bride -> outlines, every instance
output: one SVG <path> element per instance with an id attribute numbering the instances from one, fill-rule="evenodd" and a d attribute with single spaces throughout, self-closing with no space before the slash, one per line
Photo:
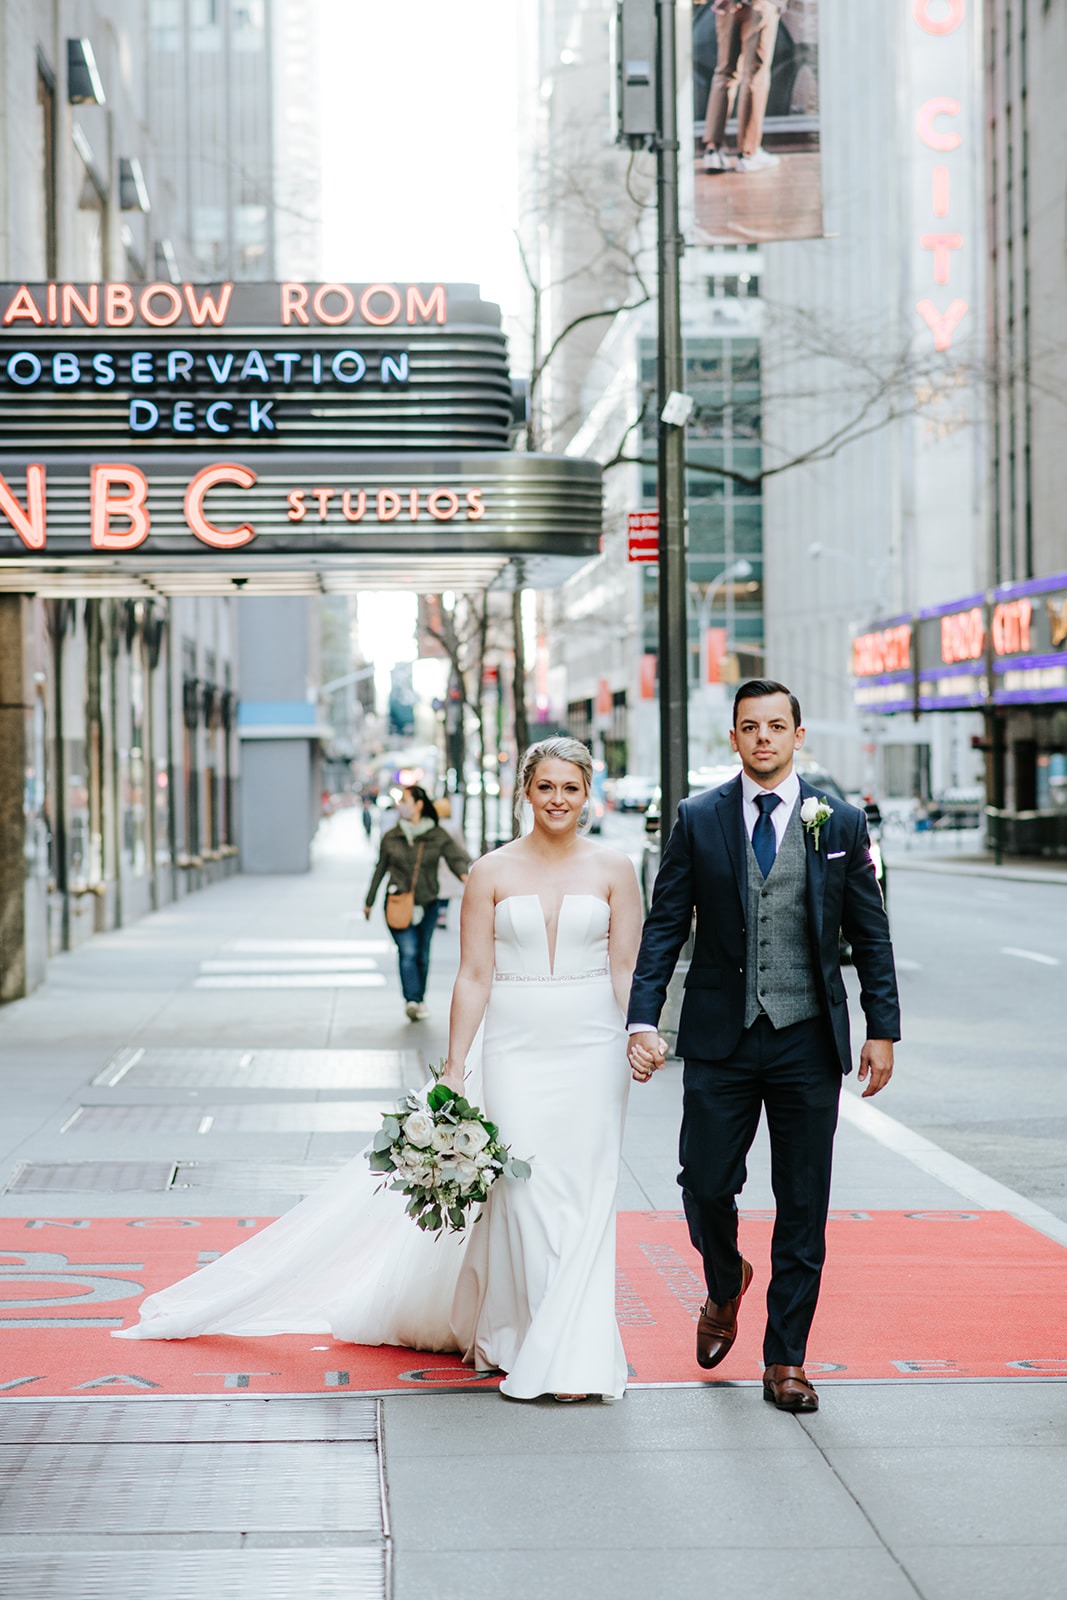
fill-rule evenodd
<path id="1" fill-rule="evenodd" d="M 444 1080 L 483 1106 L 517 1156 L 534 1158 L 530 1181 L 498 1180 L 479 1220 L 461 1236 L 430 1237 L 406 1219 L 402 1195 L 380 1190 L 362 1154 L 286 1215 L 195 1275 L 144 1301 L 138 1325 L 114 1333 L 119 1338 L 186 1338 L 204 1334 L 329 1333 L 342 1341 L 461 1351 L 479 1370 L 502 1370 L 501 1392 L 512 1398 L 621 1396 L 627 1365 L 614 1315 L 615 1201 L 628 1087 L 623 1018 L 640 935 L 641 913 L 636 877 L 627 856 L 581 837 L 578 826 L 593 780 L 590 753 L 579 741 L 561 736 L 532 746 L 521 764 L 521 793 L 533 814 L 530 832 L 475 863 L 462 901 L 460 970 L 454 987 Z"/>

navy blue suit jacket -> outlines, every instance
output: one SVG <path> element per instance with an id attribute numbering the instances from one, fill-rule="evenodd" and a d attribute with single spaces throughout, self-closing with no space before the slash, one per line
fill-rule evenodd
<path id="1" fill-rule="evenodd" d="M 746 989 L 747 843 L 742 807 L 741 776 L 722 787 L 683 801 L 664 853 L 644 929 L 629 1002 L 628 1021 L 658 1024 L 671 976 L 696 914 L 695 949 L 686 979 L 677 1048 L 681 1057 L 703 1060 L 723 1059 L 735 1050 L 744 1027 Z M 821 829 L 817 850 L 811 830 L 805 829 L 808 930 L 820 1000 L 832 1031 L 843 1073 L 852 1070 L 848 1009 L 840 965 L 839 929 L 851 944 L 869 1038 L 900 1039 L 899 1001 L 887 918 L 870 856 L 866 820 L 861 810 L 820 794 L 802 779 L 798 804 L 810 796 L 825 798 L 833 813 Z"/>

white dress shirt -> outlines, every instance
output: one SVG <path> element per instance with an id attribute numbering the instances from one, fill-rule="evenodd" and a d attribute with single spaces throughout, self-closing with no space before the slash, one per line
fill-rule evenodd
<path id="1" fill-rule="evenodd" d="M 743 821 L 750 841 L 761 810 L 756 802 L 759 795 L 769 793 L 778 795 L 781 803 L 770 813 L 776 836 L 776 850 L 780 847 L 793 810 L 800 798 L 800 780 L 794 769 L 772 790 L 766 789 L 742 771 L 741 776 Z M 649 1024 L 631 1023 L 628 1028 L 628 1033 L 656 1031 Z"/>
<path id="2" fill-rule="evenodd" d="M 799 799 L 800 789 L 799 777 L 794 770 L 773 789 L 769 790 L 758 784 L 744 771 L 741 776 L 743 802 L 742 809 L 746 831 L 751 841 L 756 821 L 761 813 L 756 800 L 761 794 L 775 793 L 781 802 L 770 814 L 776 837 L 776 850 L 780 847 L 794 807 Z"/>

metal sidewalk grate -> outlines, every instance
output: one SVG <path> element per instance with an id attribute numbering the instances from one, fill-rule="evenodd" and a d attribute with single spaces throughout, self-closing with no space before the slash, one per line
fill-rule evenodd
<path id="1" fill-rule="evenodd" d="M 389 1540 L 380 1457 L 380 1402 L 366 1398 L 251 1397 L 240 1401 L 159 1400 L 13 1401 L 0 1408 L 0 1593 L 21 1600 L 260 1600 L 292 1600 L 294 1594 L 324 1600 L 384 1600 L 388 1588 Z"/>
<path id="2" fill-rule="evenodd" d="M 143 1600 L 148 1595 L 153 1600 L 293 1600 L 294 1595 L 316 1600 L 382 1600 L 386 1592 L 386 1556 L 380 1547 L 317 1549 L 176 1549 L 40 1553 L 0 1556 L 0 1592 L 17 1600 Z"/>
<path id="3" fill-rule="evenodd" d="M 379 1126 L 380 1113 L 392 1110 L 396 1099 L 383 1100 L 263 1103 L 197 1106 L 153 1105 L 89 1105 L 79 1107 L 66 1122 L 61 1132 L 100 1134 L 196 1135 L 215 1132 L 240 1133 L 341 1133 L 370 1132 Z"/>
<path id="4" fill-rule="evenodd" d="M 401 1086 L 415 1066 L 415 1053 L 405 1050 L 252 1050 L 123 1048 L 92 1081 L 92 1086 L 113 1088 L 120 1083 L 130 1087 L 177 1086 L 184 1088 L 219 1086 L 252 1088 L 381 1090 Z"/>
<path id="5" fill-rule="evenodd" d="M 182 1161 L 177 1164 L 173 1189 L 212 1189 L 235 1190 L 258 1194 L 287 1194 L 304 1195 L 319 1187 L 346 1165 L 348 1158 L 341 1157 L 331 1161 L 305 1162 L 223 1160 L 219 1161 Z"/>
<path id="6" fill-rule="evenodd" d="M 280 1442 L 98 1443 L 7 1445 L 0 1456 L 0 1535 L 15 1535 L 35 1526 L 56 1534 L 152 1535 L 188 1533 L 345 1532 L 353 1544 L 383 1537 L 378 1451 L 374 1442 L 308 1440 Z"/>
<path id="7" fill-rule="evenodd" d="M 172 1162 L 145 1163 L 141 1162 L 100 1161 L 96 1162 L 46 1163 L 20 1163 L 5 1188 L 6 1193 L 39 1192 L 160 1192 L 169 1189 L 174 1181 L 178 1166 Z"/>
<path id="8" fill-rule="evenodd" d="M 120 1402 L 109 1400 L 25 1401 L 0 1407 L 0 1446 L 16 1442 L 24 1444 L 66 1444 L 252 1442 L 297 1440 L 372 1441 L 377 1439 L 379 1404 L 375 1399 L 355 1396 L 343 1399 L 317 1396 L 309 1398 L 251 1398 L 235 1401 L 162 1400 L 154 1399 Z"/>
<path id="9" fill-rule="evenodd" d="M 348 1163 L 349 1156 L 315 1162 L 283 1161 L 182 1161 L 171 1163 L 149 1163 L 112 1161 L 67 1163 L 25 1163 L 16 1170 L 3 1193 L 141 1193 L 198 1189 L 216 1189 L 253 1194 L 282 1194 L 305 1195 L 326 1182 Z"/>

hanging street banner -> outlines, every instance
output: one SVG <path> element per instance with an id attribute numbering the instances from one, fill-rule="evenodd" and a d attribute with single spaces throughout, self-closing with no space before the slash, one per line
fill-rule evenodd
<path id="1" fill-rule="evenodd" d="M 820 237 L 824 234 L 819 79 L 819 0 L 775 0 L 755 5 L 721 5 L 712 0 L 694 0 L 692 81 L 696 164 L 694 180 L 695 236 L 698 242 L 747 245 L 778 240 Z M 769 60 L 769 73 L 759 65 Z"/>

